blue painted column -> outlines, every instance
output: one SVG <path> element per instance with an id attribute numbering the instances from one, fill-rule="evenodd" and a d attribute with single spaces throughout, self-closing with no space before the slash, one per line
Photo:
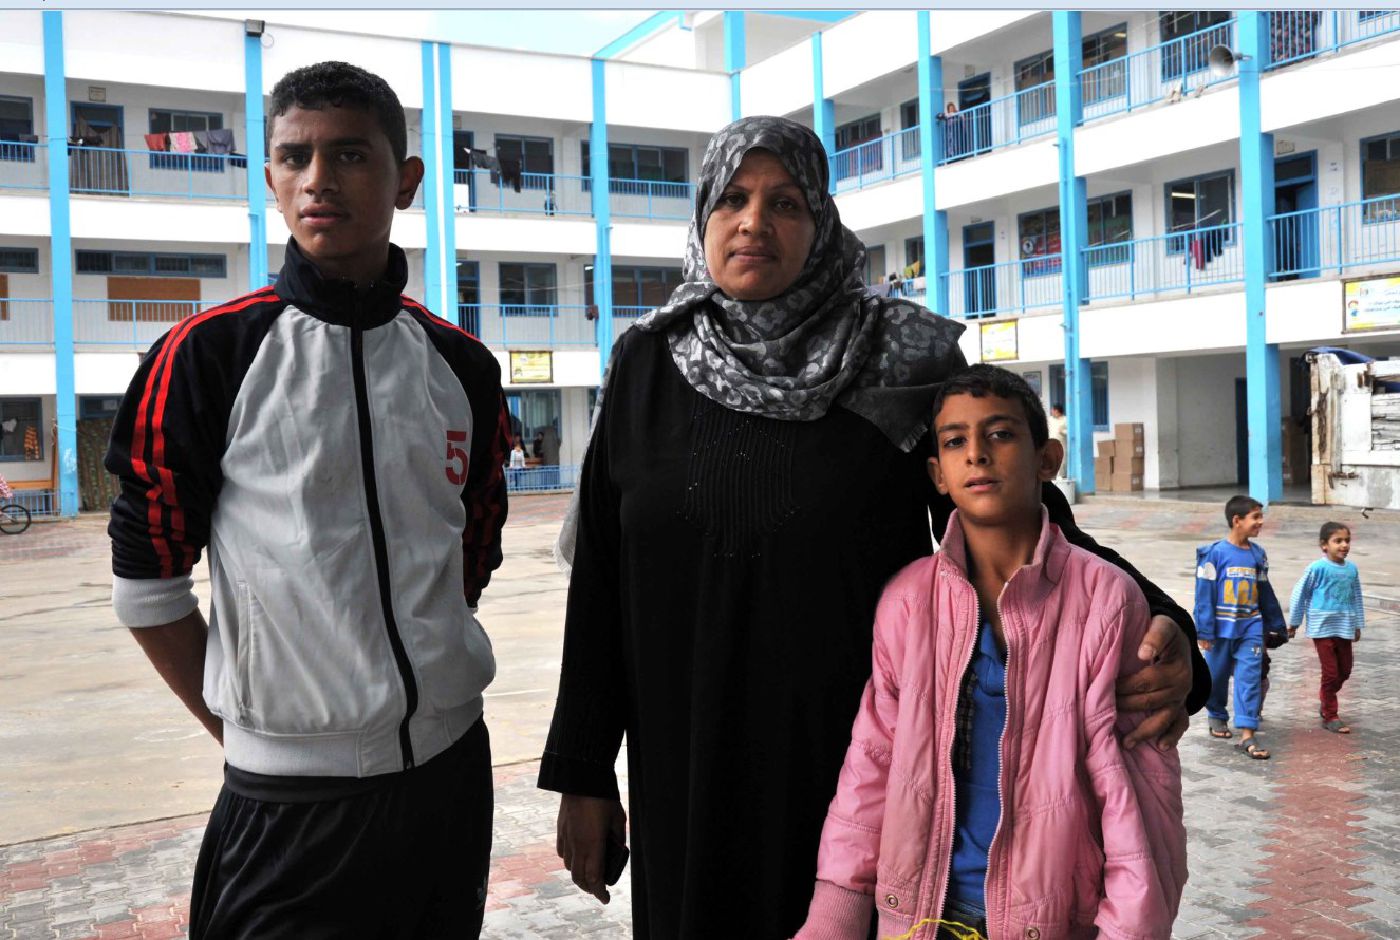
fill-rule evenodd
<path id="1" fill-rule="evenodd" d="M 950 268 L 947 213 L 936 209 L 936 170 L 942 159 L 944 135 L 936 116 L 942 112 L 942 72 L 941 57 L 930 55 L 931 43 L 930 12 L 918 11 L 918 79 L 921 170 L 923 193 L 924 273 L 926 280 L 926 303 L 938 315 L 948 316 L 950 312 L 947 275 Z"/>
<path id="2" fill-rule="evenodd" d="M 266 222 L 267 190 L 265 167 L 267 161 L 262 52 L 261 37 L 245 35 L 244 42 L 245 72 L 245 147 L 247 155 L 247 199 L 249 226 L 249 243 L 248 286 L 250 291 L 262 288 L 268 284 L 268 244 Z"/>
<path id="3" fill-rule="evenodd" d="M 1281 392 L 1278 347 L 1267 342 L 1266 319 L 1266 287 L 1273 249 L 1266 222 L 1274 206 L 1274 136 L 1262 132 L 1260 100 L 1261 71 L 1269 59 L 1267 14 L 1256 10 L 1236 13 L 1239 63 L 1240 144 L 1240 189 L 1245 276 L 1247 397 L 1249 460 L 1249 494 L 1266 505 L 1282 496 Z"/>
<path id="4" fill-rule="evenodd" d="M 50 223 L 51 287 L 55 368 L 55 415 L 57 423 L 58 512 L 67 517 L 76 517 L 79 507 L 76 446 L 76 408 L 70 208 L 67 102 L 64 55 L 63 13 L 47 9 L 43 14 L 45 121 L 48 157 Z M 41 428 L 41 434 L 47 438 L 47 429 Z"/>
<path id="5" fill-rule="evenodd" d="M 1059 170 L 1060 220 L 1062 255 L 1063 317 L 1065 344 L 1066 415 L 1068 422 L 1068 446 L 1066 476 L 1075 481 L 1082 492 L 1092 493 L 1096 490 L 1093 455 L 1093 406 L 1090 364 L 1081 354 L 1080 307 L 1088 292 L 1084 253 L 1087 243 L 1087 207 L 1085 178 L 1075 175 L 1075 129 L 1082 119 L 1082 101 L 1079 73 L 1082 68 L 1082 42 L 1081 19 L 1079 12 L 1057 11 L 1053 13 L 1053 41 Z"/>
<path id="6" fill-rule="evenodd" d="M 820 140 L 828 156 L 829 164 L 834 164 L 835 148 L 835 127 L 834 102 L 824 96 L 824 75 L 822 34 L 820 31 L 813 34 L 811 38 L 813 61 L 813 129 Z M 836 193 L 836 179 L 835 166 L 831 165 L 829 175 L 829 192 Z"/>
<path id="7" fill-rule="evenodd" d="M 440 207 L 442 267 L 442 295 L 438 309 L 441 316 L 461 326 L 462 320 L 457 301 L 457 265 L 455 235 L 455 187 L 452 81 L 451 69 L 452 43 L 441 42 L 437 44 L 439 85 L 439 125 Z"/>
<path id="8" fill-rule="evenodd" d="M 596 247 L 593 277 L 593 300 L 597 310 L 596 333 L 600 359 L 600 377 L 606 369 L 614 341 L 613 332 L 612 262 L 610 245 L 611 215 L 608 169 L 608 145 L 606 107 L 606 61 L 595 57 L 592 61 L 592 91 L 593 119 L 590 138 L 590 155 L 592 208 L 596 229 Z"/>
<path id="9" fill-rule="evenodd" d="M 441 232 L 443 215 L 440 195 L 442 179 L 440 167 L 441 151 L 438 144 L 441 115 L 437 102 L 438 69 L 436 43 L 424 40 L 422 44 L 422 63 L 423 99 L 421 113 L 421 148 L 425 171 L 423 182 L 426 235 L 424 293 L 428 306 L 440 315 L 451 317 L 451 312 L 440 307 L 444 276 Z"/>
<path id="10" fill-rule="evenodd" d="M 741 97 L 741 71 L 746 65 L 745 13 L 741 11 L 728 11 L 723 14 L 724 18 L 724 60 L 725 70 L 730 74 L 731 84 L 731 120 L 737 120 L 743 116 Z"/>

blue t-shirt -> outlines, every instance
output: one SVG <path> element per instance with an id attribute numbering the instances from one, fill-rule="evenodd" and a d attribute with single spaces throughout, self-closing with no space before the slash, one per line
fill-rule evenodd
<path id="1" fill-rule="evenodd" d="M 998 824 L 1001 811 L 999 788 L 1000 766 L 999 746 L 1006 720 L 1005 665 L 1004 655 L 997 647 L 991 624 L 985 622 L 981 625 L 969 668 L 972 672 L 971 693 L 971 725 L 967 743 L 968 764 L 967 768 L 954 767 L 956 810 L 947 905 L 985 914 L 985 882 L 990 845 Z"/>
<path id="2" fill-rule="evenodd" d="M 1252 547 L 1241 548 L 1224 539 L 1211 545 L 1200 564 L 1197 573 L 1198 606 L 1205 601 L 1212 605 L 1215 625 L 1214 638 L 1230 638 L 1263 639 L 1263 622 L 1259 601 L 1260 582 L 1256 555 Z M 1214 591 L 1208 599 L 1201 596 L 1201 591 Z"/>
<path id="3" fill-rule="evenodd" d="M 1289 624 L 1295 628 L 1306 618 L 1306 635 L 1313 639 L 1336 638 L 1353 640 L 1359 630 L 1364 629 L 1364 608 L 1358 570 L 1349 559 L 1338 565 L 1323 557 L 1313 562 L 1293 590 L 1290 603 Z"/>

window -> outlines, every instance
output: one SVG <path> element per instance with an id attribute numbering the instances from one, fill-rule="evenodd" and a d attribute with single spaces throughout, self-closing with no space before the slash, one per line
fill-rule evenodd
<path id="1" fill-rule="evenodd" d="M 688 149 L 628 144 L 610 144 L 608 173 L 610 180 L 609 191 L 618 194 L 650 195 L 665 198 L 689 198 Z M 591 147 L 589 141 L 581 141 L 581 162 L 584 192 L 591 192 Z"/>
<path id="2" fill-rule="evenodd" d="M 1229 44 L 1229 31 L 1218 27 L 1229 22 L 1231 14 L 1223 10 L 1207 11 L 1169 11 L 1159 14 L 1159 35 L 1163 45 L 1160 51 L 1162 80 L 1179 79 L 1188 74 L 1208 68 L 1208 51 L 1215 45 L 1221 43 Z"/>
<path id="3" fill-rule="evenodd" d="M 900 122 L 901 130 L 909 132 L 900 135 L 900 151 L 899 160 L 904 161 L 918 160 L 921 153 L 921 143 L 920 134 L 915 131 L 919 126 L 919 106 L 918 99 L 914 98 L 902 103 L 900 107 Z"/>
<path id="4" fill-rule="evenodd" d="M 832 156 L 837 180 L 880 170 L 883 165 L 882 147 L 865 147 L 855 152 L 841 153 L 869 142 L 877 140 L 881 137 L 880 116 L 875 114 L 838 126 L 835 135 L 835 145 L 837 153 Z"/>
<path id="5" fill-rule="evenodd" d="M 1092 361 L 1090 365 L 1092 408 L 1092 419 L 1095 431 L 1109 431 L 1108 396 L 1108 365 L 1106 361 Z M 1066 381 L 1064 364 L 1052 363 L 1049 367 L 1049 397 L 1051 407 L 1058 407 L 1064 410 L 1066 399 Z"/>
<path id="6" fill-rule="evenodd" d="M 1060 217 L 1058 208 L 1050 208 L 1020 215 L 1018 221 L 1020 256 L 1023 260 L 1022 273 L 1023 277 L 1031 277 L 1058 274 L 1061 269 Z"/>
<path id="7" fill-rule="evenodd" d="M 1126 63 L 1124 59 L 1127 53 L 1127 32 L 1126 23 L 1121 23 L 1082 39 L 1083 68 L 1088 69 L 1099 66 L 1084 76 L 1083 92 L 1083 104 L 1087 105 L 1124 95 L 1126 91 Z"/>
<path id="8" fill-rule="evenodd" d="M 80 249 L 75 252 L 75 271 L 79 274 L 155 275 L 170 277 L 209 278 L 223 279 L 227 276 L 225 256 L 214 254 L 158 253 L 86 250 Z"/>
<path id="9" fill-rule="evenodd" d="M 37 139 L 34 133 L 33 120 L 33 103 L 31 98 L 0 95 L 0 161 L 23 162 L 34 162 Z"/>
<path id="10" fill-rule="evenodd" d="M 1167 205 L 1166 212 L 1169 232 L 1187 232 L 1205 228 L 1212 230 L 1211 238 L 1217 255 L 1219 247 L 1234 239 L 1231 229 L 1214 227 L 1231 225 L 1233 221 L 1234 174 L 1232 170 L 1224 172 L 1170 182 L 1165 187 Z M 1169 240 L 1168 249 L 1171 253 L 1186 250 L 1186 238 Z"/>
<path id="11" fill-rule="evenodd" d="M 21 273 L 38 273 L 38 251 L 34 248 L 24 248 L 0 247 L 0 272 Z"/>
<path id="12" fill-rule="evenodd" d="M 905 266 L 901 274 L 907 278 L 916 277 L 924 275 L 925 246 L 924 237 L 922 235 L 905 239 L 904 245 L 905 257 Z"/>
<path id="13" fill-rule="evenodd" d="M 1090 247 L 1124 244 L 1119 247 L 1089 253 L 1087 263 L 1090 267 L 1102 265 L 1125 263 L 1131 260 L 1132 247 L 1128 244 L 1133 238 L 1131 194 L 1125 192 L 1091 199 L 1087 203 L 1087 223 L 1086 244 Z"/>
<path id="14" fill-rule="evenodd" d="M 495 135 L 495 155 L 500 161 L 510 160 L 519 163 L 522 171 L 522 189 L 549 190 L 553 184 L 551 177 L 554 173 L 553 138 L 506 135 Z"/>
<path id="15" fill-rule="evenodd" d="M 0 462 L 41 461 L 44 457 L 41 399 L 34 398 L 0 398 Z"/>
<path id="16" fill-rule="evenodd" d="M 557 305 L 557 290 L 556 267 L 553 263 L 543 264 L 499 263 L 499 295 L 503 316 L 549 316 L 553 314 Z"/>
<path id="17" fill-rule="evenodd" d="M 223 128 L 223 115 L 219 113 L 186 111 L 167 109 L 149 109 L 149 133 L 203 132 Z M 150 158 L 150 169 L 192 170 L 203 172 L 223 172 L 227 160 L 221 156 L 178 153 L 151 153 Z"/>
<path id="18" fill-rule="evenodd" d="M 1018 121 L 1022 126 L 1051 118 L 1056 115 L 1055 90 L 1053 86 L 1039 87 L 1054 80 L 1053 52 L 1047 51 L 1015 63 L 1015 90 L 1027 94 L 1018 94 L 1016 98 Z"/>
<path id="19" fill-rule="evenodd" d="M 681 269 L 672 267 L 657 267 L 614 265 L 612 271 L 612 300 L 614 311 L 626 314 L 640 313 L 668 303 L 671 293 L 683 282 Z M 584 271 L 586 303 L 591 307 L 595 304 L 593 278 L 594 267 L 588 266 Z"/>
<path id="20" fill-rule="evenodd" d="M 1388 222 L 1400 219 L 1400 199 L 1384 199 L 1380 198 L 1400 193 L 1400 133 L 1367 139 L 1361 142 L 1362 158 L 1362 200 L 1380 200 L 1363 202 L 1363 222 Z"/>
<path id="21" fill-rule="evenodd" d="M 870 141 L 878 139 L 881 135 L 880 116 L 875 114 L 841 125 L 836 129 L 835 138 L 835 146 L 838 151 L 851 148 Z"/>

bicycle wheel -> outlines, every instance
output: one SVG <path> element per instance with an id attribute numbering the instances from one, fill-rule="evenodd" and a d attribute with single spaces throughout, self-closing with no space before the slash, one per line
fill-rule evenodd
<path id="1" fill-rule="evenodd" d="M 31 524 L 31 515 L 29 510 L 20 504 L 15 503 L 0 506 L 0 532 L 7 534 L 19 534 L 25 531 Z"/>

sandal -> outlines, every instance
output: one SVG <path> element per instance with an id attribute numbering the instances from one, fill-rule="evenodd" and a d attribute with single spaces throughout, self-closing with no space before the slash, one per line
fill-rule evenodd
<path id="1" fill-rule="evenodd" d="M 1233 735 L 1229 728 L 1227 720 L 1214 718 L 1210 718 L 1208 724 L 1210 735 L 1215 738 L 1225 739 L 1233 737 Z"/>
<path id="2" fill-rule="evenodd" d="M 1235 747 L 1245 752 L 1248 757 L 1254 760 L 1265 760 L 1269 759 L 1271 755 L 1269 751 L 1258 744 L 1258 742 L 1252 737 L 1239 742 Z"/>
<path id="3" fill-rule="evenodd" d="M 1351 734 L 1351 728 L 1339 719 L 1323 720 L 1322 727 L 1326 730 L 1341 734 Z"/>

